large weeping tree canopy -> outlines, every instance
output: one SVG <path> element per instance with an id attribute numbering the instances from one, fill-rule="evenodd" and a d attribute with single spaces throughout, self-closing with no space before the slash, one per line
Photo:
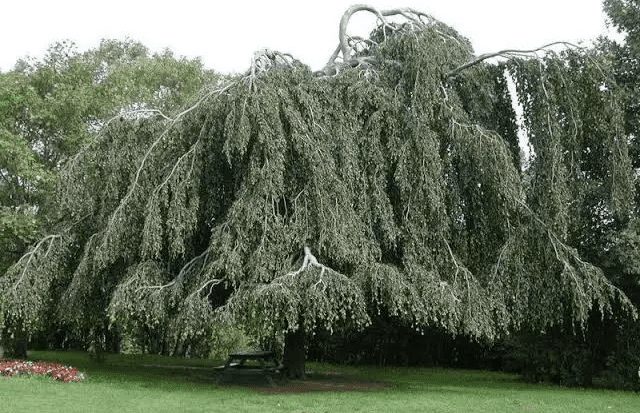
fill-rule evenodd
<path id="1" fill-rule="evenodd" d="M 215 88 L 203 89 L 197 99 L 174 115 L 136 120 L 111 119 L 98 137 L 64 165 L 58 199 L 61 229 L 38 242 L 1 280 L 7 322 L 21 320 L 25 329 L 36 328 L 54 299 L 55 315 L 72 326 L 88 326 L 106 319 L 126 332 L 142 325 L 168 332 L 176 340 L 203 337 L 216 320 L 229 318 L 262 336 L 299 331 L 363 327 L 380 311 L 420 330 L 428 325 L 486 340 L 523 328 L 542 330 L 553 325 L 582 326 L 594 305 L 606 314 L 615 302 L 634 312 L 626 297 L 608 282 L 601 270 L 584 261 L 566 240 L 577 198 L 590 178 L 599 177 L 609 211 L 619 217 L 628 217 L 633 196 L 633 180 L 617 89 L 607 55 L 569 46 L 540 56 L 511 50 L 488 56 L 475 56 L 468 40 L 446 25 L 422 13 L 407 9 L 381 11 L 358 5 L 348 10 L 340 25 L 340 45 L 324 69 L 315 73 L 292 57 L 272 51 L 257 52 L 247 73 Z M 375 12 L 381 23 L 368 39 L 350 38 L 346 33 L 350 16 L 357 11 Z M 531 150 L 528 160 L 522 159 L 507 78 L 513 79 Z"/>

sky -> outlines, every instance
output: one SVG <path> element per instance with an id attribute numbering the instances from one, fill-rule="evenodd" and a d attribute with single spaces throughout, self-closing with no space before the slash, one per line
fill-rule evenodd
<path id="1" fill-rule="evenodd" d="M 291 54 L 314 70 L 322 68 L 338 43 L 338 23 L 345 10 L 359 0 L 324 0 L 311 2 L 290 0 L 253 1 L 247 0 L 178 0 L 111 0 L 104 2 L 69 0 L 21 0 L 7 2 L 0 7 L 0 71 L 9 71 L 18 59 L 27 56 L 41 59 L 50 43 L 67 39 L 73 40 L 81 51 L 97 47 L 102 38 L 124 39 L 129 38 L 140 41 L 153 52 L 169 47 L 176 55 L 190 58 L 201 57 L 205 67 L 223 73 L 243 72 L 249 67 L 253 53 L 260 49 L 267 48 Z M 411 7 L 431 15 L 452 27 L 471 40 L 477 55 L 510 48 L 529 49 L 554 41 L 588 41 L 606 32 L 605 19 L 600 0 L 426 0 L 420 1 L 408 0 L 386 1 L 371 0 L 368 4 L 382 10 L 401 7 Z M 352 35 L 367 36 L 377 20 L 371 14 L 362 13 L 354 16 L 347 32 Z"/>

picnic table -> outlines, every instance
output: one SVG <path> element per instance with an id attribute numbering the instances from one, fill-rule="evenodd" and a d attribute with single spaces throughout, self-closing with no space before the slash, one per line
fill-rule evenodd
<path id="1" fill-rule="evenodd" d="M 240 351 L 229 354 L 226 364 L 218 368 L 222 372 L 218 378 L 217 382 L 224 378 L 226 379 L 233 375 L 260 375 L 264 376 L 272 387 L 277 386 L 271 376 L 282 373 L 282 367 L 276 358 L 274 351 Z M 250 366 L 245 363 L 250 360 L 257 361 L 259 366 Z"/>

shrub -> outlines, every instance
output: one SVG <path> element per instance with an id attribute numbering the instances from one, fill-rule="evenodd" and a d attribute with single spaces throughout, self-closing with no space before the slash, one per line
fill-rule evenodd
<path id="1" fill-rule="evenodd" d="M 639 390 L 638 366 L 640 365 L 640 325 L 636 321 L 619 319 L 618 320 L 602 319 L 599 314 L 594 314 L 590 321 L 589 329 L 583 333 L 562 332 L 559 328 L 542 335 L 521 335 L 503 341 L 503 366 L 506 371 L 522 374 L 526 380 L 536 382 L 545 381 L 569 386 L 598 387 L 631 390 Z"/>

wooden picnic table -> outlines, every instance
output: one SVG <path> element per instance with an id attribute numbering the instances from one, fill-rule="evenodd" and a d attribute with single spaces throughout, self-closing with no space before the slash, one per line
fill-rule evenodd
<path id="1" fill-rule="evenodd" d="M 221 375 L 217 378 L 219 383 L 222 378 L 227 378 L 232 375 L 240 374 L 249 375 L 263 375 L 274 388 L 276 385 L 271 375 L 281 374 L 282 367 L 276 358 L 274 351 L 240 351 L 229 354 L 226 364 L 217 369 L 222 371 Z M 249 360 L 258 361 L 258 366 L 247 366 L 246 363 Z"/>

